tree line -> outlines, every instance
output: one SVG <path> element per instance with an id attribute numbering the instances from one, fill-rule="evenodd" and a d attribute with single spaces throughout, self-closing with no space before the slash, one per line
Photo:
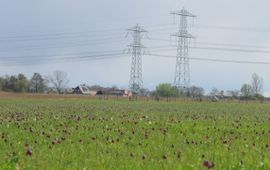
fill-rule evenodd
<path id="1" fill-rule="evenodd" d="M 57 70 L 52 73 L 52 75 L 46 76 L 42 76 L 42 75 L 38 73 L 34 73 L 30 79 L 27 78 L 24 74 L 12 75 L 7 75 L 3 77 L 0 77 L 0 90 L 3 91 L 8 92 L 27 93 L 25 92 L 34 93 L 43 93 L 48 92 L 52 90 L 56 90 L 59 93 L 63 93 L 66 87 L 68 82 L 67 75 L 66 73 L 62 71 Z"/>
<path id="2" fill-rule="evenodd" d="M 263 93 L 263 78 L 258 75 L 258 74 L 254 73 L 251 77 L 251 82 L 249 83 L 244 83 L 239 90 L 229 90 L 225 92 L 224 90 L 219 90 L 215 88 L 212 89 L 209 94 L 205 95 L 205 91 L 202 87 L 192 86 L 188 88 L 179 89 L 173 86 L 172 84 L 164 83 L 161 84 L 156 87 L 155 91 L 151 92 L 152 97 L 153 96 L 160 97 L 181 97 L 179 96 L 187 97 L 199 100 L 202 100 L 202 98 L 207 96 L 215 100 L 228 98 L 230 99 L 251 100 L 260 100 L 264 98 Z"/>
<path id="3" fill-rule="evenodd" d="M 180 89 L 168 83 L 162 83 L 156 86 L 156 89 L 152 91 L 142 88 L 138 95 L 145 96 L 150 96 L 158 98 L 161 97 L 171 98 L 174 97 L 186 97 L 199 100 L 202 100 L 203 97 L 208 96 L 208 97 L 221 99 L 230 97 L 232 99 L 239 99 L 248 100 L 263 99 L 263 78 L 258 75 L 259 74 L 254 73 L 251 78 L 251 83 L 244 83 L 240 89 L 241 90 L 231 90 L 224 92 L 223 90 L 219 90 L 215 88 L 206 96 L 203 87 L 193 86 L 186 88 Z M 27 92 L 32 93 L 43 93 L 52 91 L 56 92 L 60 94 L 66 92 L 68 81 L 67 73 L 57 70 L 52 73 L 52 74 L 47 76 L 43 76 L 38 73 L 34 73 L 29 80 L 24 74 L 12 75 L 11 76 L 7 75 L 3 77 L 0 77 L 0 91 L 23 93 Z M 95 86 L 89 87 L 89 89 L 102 89 L 105 88 L 97 85 Z M 112 87 L 113 89 L 117 89 L 117 87 Z"/>

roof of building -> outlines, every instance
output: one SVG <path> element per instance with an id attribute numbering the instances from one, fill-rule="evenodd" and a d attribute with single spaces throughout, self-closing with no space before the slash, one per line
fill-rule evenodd
<path id="1" fill-rule="evenodd" d="M 78 85 L 75 89 L 74 87 L 74 91 L 79 91 L 83 94 L 91 94 L 95 93 L 95 91 L 91 91 L 85 84 L 80 84 L 82 85 Z"/>

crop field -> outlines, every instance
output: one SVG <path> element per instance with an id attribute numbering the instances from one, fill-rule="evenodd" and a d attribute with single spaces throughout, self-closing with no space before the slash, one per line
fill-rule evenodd
<path id="1" fill-rule="evenodd" d="M 164 102 L 148 101 L 106 100 L 79 98 L 19 98 L 12 97 L 0 99 L 0 169 L 112 169 L 215 169 L 219 170 L 226 169 L 244 169 L 248 170 L 261 169 L 270 170 L 270 104 L 252 103 L 229 103 L 221 102 L 217 103 L 203 102 L 180 101 Z"/>

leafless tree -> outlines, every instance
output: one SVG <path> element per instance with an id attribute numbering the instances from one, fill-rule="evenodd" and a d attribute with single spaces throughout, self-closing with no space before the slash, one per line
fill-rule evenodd
<path id="1" fill-rule="evenodd" d="M 31 79 L 30 80 L 29 85 L 29 89 L 31 92 L 40 93 L 44 92 L 47 87 L 47 83 L 45 79 L 44 81 L 44 78 L 38 73 L 34 73 Z"/>
<path id="2" fill-rule="evenodd" d="M 150 92 L 150 90 L 146 88 L 141 88 L 139 92 L 140 95 L 143 96 L 148 96 Z"/>
<path id="3" fill-rule="evenodd" d="M 210 96 L 219 96 L 220 92 L 217 88 L 213 88 L 211 92 L 210 91 Z"/>
<path id="4" fill-rule="evenodd" d="M 234 99 L 240 98 L 239 97 L 240 95 L 240 91 L 238 90 L 229 90 L 228 92 L 227 90 L 227 95 Z"/>
<path id="5" fill-rule="evenodd" d="M 251 82 L 252 86 L 252 89 L 254 94 L 257 95 L 261 94 L 263 89 L 263 78 L 258 75 L 255 73 L 252 75 L 252 84 Z"/>
<path id="6" fill-rule="evenodd" d="M 202 98 L 204 94 L 204 89 L 200 87 L 192 86 L 189 88 L 189 91 L 190 97 L 195 98 Z"/>
<path id="7" fill-rule="evenodd" d="M 68 82 L 67 75 L 67 73 L 59 70 L 55 70 L 57 71 L 54 71 L 52 76 L 49 76 L 49 81 L 57 91 L 59 94 L 62 93 L 67 86 Z"/>
<path id="8" fill-rule="evenodd" d="M 241 93 L 243 97 L 247 98 L 252 96 L 252 86 L 249 84 L 243 84 L 241 88 Z"/>

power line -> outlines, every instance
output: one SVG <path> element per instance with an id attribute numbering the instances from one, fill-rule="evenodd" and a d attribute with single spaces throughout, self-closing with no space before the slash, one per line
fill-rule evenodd
<path id="1" fill-rule="evenodd" d="M 239 60 L 230 60 L 218 59 L 208 58 L 204 58 L 190 57 L 191 60 L 204 61 L 218 62 L 227 63 L 243 64 L 248 64 L 263 65 L 270 65 L 270 62 L 259 62 L 255 61 Z M 175 56 L 166 55 L 158 54 L 149 54 L 149 56 L 163 57 L 166 58 L 175 58 Z"/>
<path id="2" fill-rule="evenodd" d="M 73 31 L 67 32 L 47 33 L 39 34 L 21 35 L 1 36 L 0 35 L 0 40 L 14 40 L 27 38 L 25 39 L 27 40 L 32 38 L 37 39 L 41 39 L 48 38 L 46 39 L 53 38 L 59 38 L 67 36 L 72 36 L 79 37 L 84 35 L 82 34 L 99 34 L 99 33 L 103 35 L 107 33 L 112 36 L 112 32 L 116 32 L 124 30 L 124 28 L 109 28 L 107 29 L 94 29 L 83 31 Z M 270 28 L 254 27 L 245 27 L 237 26 L 207 25 L 194 25 L 193 28 L 215 29 L 235 30 L 244 31 L 268 32 L 270 32 Z M 159 31 L 172 29 L 177 27 L 173 24 L 167 23 L 166 24 L 146 25 L 144 26 L 147 28 L 152 31 Z"/>
<path id="3" fill-rule="evenodd" d="M 251 53 L 257 53 L 270 54 L 270 50 L 264 50 L 248 49 L 232 48 L 227 48 L 215 47 L 207 46 L 209 47 L 205 46 L 196 46 L 192 47 L 192 46 L 188 48 L 190 48 L 200 50 L 210 50 L 219 51 L 234 52 Z M 158 47 L 154 47 L 156 48 L 160 48 L 165 50 L 163 51 L 169 51 L 174 50 L 173 47 L 167 46 L 160 46 Z M 169 48 L 171 49 L 168 49 Z"/>
<path id="4" fill-rule="evenodd" d="M 193 46 L 189 47 L 193 49 L 204 50 L 209 50 L 220 51 L 235 52 L 252 53 L 259 53 L 270 54 L 270 51 L 268 50 L 259 50 L 247 49 L 231 48 L 226 48 L 210 47 L 205 47 L 201 46 L 191 47 Z M 163 46 L 164 47 L 160 46 L 159 47 L 155 47 L 153 48 L 159 49 L 163 51 L 171 51 L 175 49 L 173 47 Z"/>
<path id="5" fill-rule="evenodd" d="M 68 36 L 57 36 L 41 37 L 36 37 L 30 38 L 32 37 L 28 38 L 30 37 L 24 38 L 13 38 L 7 39 L 9 38 L 4 39 L 0 39 L 1 42 L 15 42 L 13 41 L 19 42 L 23 42 L 28 41 L 26 42 L 37 41 L 51 40 L 68 39 L 72 39 L 76 38 L 74 39 L 81 38 L 95 38 L 96 36 L 97 35 L 86 36 L 88 35 L 70 35 Z M 106 38 L 118 38 L 122 36 L 119 34 L 114 35 L 112 33 L 111 35 L 106 36 Z M 101 36 L 97 36 L 99 37 L 101 37 Z M 101 35 L 103 36 L 105 35 Z M 113 37 L 110 37 L 111 36 Z"/>
<path id="6" fill-rule="evenodd" d="M 70 57 L 64 57 L 51 59 L 46 58 L 42 59 L 27 61 L 7 62 L 4 62 L 0 63 L 0 66 L 17 66 L 28 65 L 45 64 L 51 64 L 52 60 L 55 63 L 73 62 L 89 61 L 98 60 L 111 59 L 123 57 L 125 57 L 127 56 L 122 53 L 113 53 L 109 54 L 102 54 L 90 55 Z"/>
<path id="7" fill-rule="evenodd" d="M 113 29 L 95 29 L 83 31 L 79 31 L 63 32 L 51 33 L 39 34 L 21 35 L 20 35 L 0 36 L 0 40 L 15 40 L 20 39 L 24 40 L 25 39 L 27 40 L 32 38 L 36 39 L 49 38 L 47 39 L 53 38 L 57 38 L 57 37 L 61 38 L 66 37 L 79 37 L 84 36 L 88 34 L 93 34 L 91 33 L 95 34 L 90 36 L 95 36 L 98 34 L 100 34 L 104 36 L 105 34 L 106 33 L 110 35 L 116 35 L 112 33 L 115 32 L 119 32 L 120 31 L 122 32 L 126 29 L 122 28 L 115 28 Z M 169 24 L 159 24 L 155 25 L 149 25 L 145 27 L 151 28 L 154 32 L 154 30 L 165 29 L 162 27 L 170 27 L 173 25 Z M 118 34 L 120 33 L 116 33 Z M 106 36 L 108 36 L 107 34 Z"/>
<path id="8" fill-rule="evenodd" d="M 102 33 L 102 35 L 98 35 L 101 36 L 105 36 L 104 33 L 106 33 L 106 31 L 119 31 L 119 29 L 103 29 L 99 30 L 86 31 L 76 32 L 69 32 L 55 33 L 47 34 L 31 35 L 27 35 L 7 36 L 0 36 L 0 41 L 5 42 L 10 42 L 17 41 L 15 42 L 26 41 L 38 41 L 51 40 L 64 39 L 83 38 L 91 37 L 92 38 L 97 36 L 97 33 Z M 269 31 L 270 33 L 270 28 L 259 28 L 243 27 L 239 27 L 219 26 L 199 25 L 196 27 L 209 28 L 217 28 L 221 29 L 222 28 L 226 29 L 249 30 L 260 30 Z M 166 30 L 170 30 L 176 27 L 171 25 L 173 24 L 159 24 L 161 25 L 157 25 L 149 26 L 149 27 L 152 32 Z M 107 36 L 106 37 L 114 35 L 111 32 L 107 32 L 110 35 L 105 35 Z M 86 35 L 90 33 L 96 33 L 93 35 Z M 119 35 L 119 33 L 115 34 L 115 35 Z"/>
<path id="9" fill-rule="evenodd" d="M 74 43 L 66 43 L 63 45 L 59 46 L 58 44 L 54 45 L 50 45 L 48 46 L 44 45 L 36 46 L 28 46 L 20 47 L 6 48 L 0 49 L 0 52 L 7 52 L 16 50 L 17 51 L 30 51 L 37 50 L 52 49 L 69 48 L 85 46 L 92 46 L 101 45 L 110 44 L 119 43 L 124 41 L 124 39 L 119 39 L 115 40 L 111 39 L 106 39 L 99 41 L 97 40 L 93 42 L 94 41 L 77 41 Z"/>
<path id="10" fill-rule="evenodd" d="M 25 59 L 38 60 L 42 58 L 46 58 L 50 59 L 54 57 L 59 57 L 74 56 L 74 58 L 79 57 L 82 55 L 97 55 L 112 54 L 117 53 L 122 54 L 122 50 L 111 50 L 109 51 L 96 51 L 88 52 L 74 53 L 58 54 L 36 55 L 32 55 L 16 56 L 9 56 L 11 57 L 4 56 L 0 57 L 0 59 L 9 60 L 20 60 Z"/>
<path id="11" fill-rule="evenodd" d="M 89 41 L 78 41 L 78 43 L 70 44 L 66 43 L 66 45 L 58 46 L 59 45 L 41 46 L 34 46 L 22 47 L 10 48 L 6 48 L 0 49 L 0 52 L 5 52 L 12 51 L 16 50 L 16 51 L 20 50 L 21 51 L 30 51 L 37 50 L 52 49 L 65 48 L 69 48 L 85 46 L 91 46 L 95 45 L 106 44 L 119 43 L 124 41 L 124 39 L 121 39 L 113 41 L 109 39 L 105 39 L 100 41 L 96 40 L 95 42 Z M 252 49 L 232 48 L 216 47 L 208 46 L 197 46 L 193 47 L 189 47 L 194 49 L 209 50 L 221 51 L 236 52 L 255 53 L 266 53 L 266 54 L 270 53 L 270 50 L 260 50 Z M 219 46 L 232 47 L 242 47 L 259 48 L 263 49 L 264 48 L 270 48 L 270 47 L 266 46 L 262 46 L 244 45 L 235 44 L 219 43 L 214 43 L 200 42 L 196 42 L 196 44 L 207 45 Z M 157 40 L 168 41 L 170 40 L 152 38 L 149 40 Z M 166 47 L 168 46 L 163 46 Z"/>
<path id="12" fill-rule="evenodd" d="M 63 32 L 49 33 L 37 34 L 19 35 L 2 36 L 0 36 L 0 39 L 10 39 L 27 38 L 36 38 L 49 37 L 66 36 L 72 36 L 70 35 L 76 36 L 86 34 L 91 34 L 93 33 L 95 35 L 100 33 L 100 34 L 104 35 L 106 32 L 111 35 L 113 31 L 120 31 L 125 30 L 122 28 L 113 29 L 95 29 L 83 31 L 77 31 Z M 6 35 L 6 33 L 4 34 Z"/>
<path id="13" fill-rule="evenodd" d="M 124 27 L 120 27 L 116 28 L 117 27 L 105 29 L 94 28 L 84 31 L 69 31 L 65 32 L 51 33 L 35 34 L 34 36 L 44 35 L 59 34 L 68 34 L 72 33 L 76 34 L 81 33 L 101 33 L 103 34 L 105 32 L 114 31 L 125 30 L 125 25 Z M 164 26 L 168 25 L 168 23 L 164 23 L 162 24 L 148 25 L 144 25 L 144 27 L 157 27 Z M 141 16 L 143 17 L 132 17 L 133 20 L 134 19 L 145 19 L 145 16 Z M 15 33 L 16 35 L 16 32 L 5 32 L 3 33 L 4 32 L 0 33 L 1 34 L 13 34 Z M 118 22 L 122 20 L 119 20 L 119 16 L 117 20 L 113 20 L 113 22 Z M 31 30 L 24 30 L 25 33 L 25 31 L 29 32 L 33 32 L 33 30 L 29 31 Z M 131 19 L 131 18 L 129 18 L 129 22 Z M 100 19 L 97 20 L 100 21 Z M 126 21 L 125 23 L 127 23 Z M 28 36 L 27 34 L 26 36 Z M 105 23 L 105 20 L 104 21 Z"/>
<path id="14" fill-rule="evenodd" d="M 73 62 L 88 61 L 99 60 L 110 59 L 126 57 L 128 56 L 120 52 L 120 50 L 118 51 L 111 51 L 111 53 L 107 53 L 99 54 L 100 53 L 94 54 L 90 54 L 80 55 L 72 54 L 75 56 L 58 55 L 61 57 L 53 58 L 49 58 L 44 56 L 40 58 L 36 55 L 37 58 L 33 60 L 29 61 L 7 61 L 0 63 L 1 66 L 12 66 L 27 65 L 46 64 L 50 64 L 51 62 L 52 61 L 56 63 Z M 223 59 L 207 58 L 189 57 L 191 61 L 192 60 L 198 61 L 213 62 L 227 63 L 242 64 L 263 65 L 270 65 L 270 62 L 258 61 L 237 60 L 227 60 Z M 146 54 L 149 56 L 168 58 L 174 59 L 176 57 L 171 55 L 155 54 Z"/>
<path id="15" fill-rule="evenodd" d="M 269 48 L 270 50 L 270 46 L 261 46 L 255 45 L 241 44 L 225 43 L 219 43 L 203 42 L 199 42 L 201 41 L 197 42 L 194 44 L 207 45 L 218 46 L 233 47 L 239 47 L 254 48 L 258 48 L 262 49 L 266 48 L 265 49 Z M 170 42 L 171 44 L 172 40 L 157 38 L 149 38 L 148 40 L 160 41 L 169 42 Z"/>
<path id="16" fill-rule="evenodd" d="M 221 51 L 236 52 L 252 53 L 262 53 L 269 54 L 270 52 L 269 50 L 259 50 L 247 49 L 231 48 L 226 48 L 210 47 L 191 47 L 191 48 L 203 50 L 210 50 Z"/>
<path id="17" fill-rule="evenodd" d="M 240 47 L 255 48 L 259 48 L 261 49 L 266 48 L 270 48 L 270 46 L 262 46 L 254 45 L 240 44 L 224 43 L 217 43 L 201 42 L 196 42 L 196 44 L 207 45 L 220 46 L 235 47 Z"/>
<path id="18" fill-rule="evenodd" d="M 43 55 L 33 55 L 15 56 L 1 56 L 0 59 L 5 60 L 9 60 L 26 59 L 31 59 L 48 58 L 58 56 L 74 55 L 74 56 L 78 55 L 87 54 L 92 54 L 109 53 L 117 52 L 121 53 L 121 50 L 110 50 L 106 51 L 96 51 L 80 53 L 76 53 L 70 54 L 71 53 L 66 54 L 62 54 L 58 55 L 57 54 Z M 151 48 L 151 51 L 172 51 L 176 50 L 172 47 L 164 46 L 156 46 Z M 212 47 L 195 47 L 195 49 L 206 50 L 211 50 L 214 48 Z M 215 50 L 222 50 L 231 51 L 232 49 L 224 48 L 219 48 Z M 248 51 L 243 51 L 243 49 L 241 49 L 240 52 L 251 52 L 249 49 Z M 259 51 L 265 53 L 270 53 L 270 51 Z M 254 51 L 251 51 L 253 52 L 258 52 L 258 50 Z M 238 49 L 233 49 L 235 51 L 236 50 L 240 50 Z M 192 46 L 191 48 L 193 48 Z"/>
<path id="19" fill-rule="evenodd" d="M 270 32 L 270 28 L 254 27 L 248 27 L 234 26 L 230 26 L 214 25 L 195 25 L 194 28 L 198 28 L 213 29 L 228 30 L 241 31 L 245 31 L 260 32 Z"/>
<path id="20" fill-rule="evenodd" d="M 252 27 L 230 26 L 214 25 L 193 25 L 192 28 L 197 29 L 206 29 L 225 30 L 238 31 L 253 32 L 262 33 L 266 33 L 270 32 L 270 28 L 256 27 Z M 171 24 L 168 24 L 168 27 L 170 28 L 165 28 L 167 27 L 157 29 L 157 31 L 164 31 L 171 30 L 171 29 L 176 27 Z"/>

